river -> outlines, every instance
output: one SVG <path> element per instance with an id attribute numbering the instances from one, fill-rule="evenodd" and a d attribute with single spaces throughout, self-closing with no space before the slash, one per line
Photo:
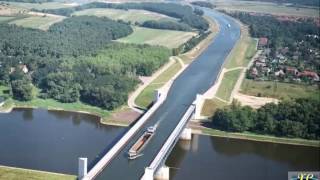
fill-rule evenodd
<path id="1" fill-rule="evenodd" d="M 98 154 L 102 153 L 108 144 L 112 144 L 112 142 L 126 129 L 122 127 L 106 126 L 99 123 L 98 118 L 89 115 L 67 112 L 26 109 L 16 109 L 8 114 L 0 114 L 0 164 L 9 166 L 71 174 L 77 174 L 77 161 L 80 156 L 88 157 L 91 164 Z M 319 148 L 289 145 L 250 141 L 195 135 L 193 135 L 192 141 L 179 141 L 170 155 L 166 163 L 171 169 L 170 171 L 171 179 L 176 180 L 217 179 L 238 179 L 242 180 L 249 179 L 271 179 L 275 180 L 286 179 L 287 175 L 287 171 L 296 170 L 319 170 Z"/>

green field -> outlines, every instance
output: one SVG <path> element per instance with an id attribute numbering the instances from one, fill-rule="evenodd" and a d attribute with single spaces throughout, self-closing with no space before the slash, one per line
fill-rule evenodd
<path id="1" fill-rule="evenodd" d="M 222 81 L 218 89 L 216 96 L 226 101 L 229 101 L 232 91 L 233 90 L 236 83 L 239 77 L 242 70 L 234 70 L 232 71 L 226 72 L 223 77 Z"/>
<path id="2" fill-rule="evenodd" d="M 222 108 L 227 105 L 228 105 L 227 103 L 223 102 L 216 98 L 212 98 L 214 99 L 206 99 L 203 105 L 203 107 L 201 113 L 202 116 L 206 116 L 209 117 L 213 115 L 218 108 Z"/>
<path id="3" fill-rule="evenodd" d="M 217 9 L 229 11 L 240 11 L 249 12 L 266 13 L 278 15 L 283 15 L 302 16 L 319 17 L 319 9 L 311 8 L 299 8 L 286 6 L 272 3 L 257 2 L 239 1 L 219 1 L 214 3 L 217 7 Z"/>
<path id="4" fill-rule="evenodd" d="M 252 38 L 247 35 L 249 34 L 242 34 L 241 38 L 231 52 L 226 61 L 225 68 L 230 69 L 228 68 L 242 67 L 246 67 L 249 62 L 256 52 L 256 50 L 257 40 Z"/>
<path id="5" fill-rule="evenodd" d="M 11 20 L 15 19 L 15 17 L 11 16 L 0 16 L 0 23 L 5 23 L 10 21 Z"/>
<path id="6" fill-rule="evenodd" d="M 319 98 L 319 88 L 315 86 L 310 86 L 294 84 L 277 82 L 265 81 L 256 81 L 245 79 L 242 84 L 241 87 L 241 91 L 239 92 L 253 96 L 270 97 L 281 99 L 301 98 L 306 97 L 310 97 Z"/>
<path id="7" fill-rule="evenodd" d="M 54 9 L 63 8 L 72 7 L 72 5 L 63 3 L 61 2 L 56 2 L 38 3 L 32 3 L 14 2 L 0 1 L 0 3 L 6 3 L 11 5 L 12 6 L 20 8 L 29 9 L 36 9 L 40 10 L 45 9 Z"/>
<path id="8" fill-rule="evenodd" d="M 75 180 L 77 176 L 61 174 L 53 173 L 48 172 L 31 170 L 18 168 L 14 168 L 2 166 L 0 166 L 0 179 L 3 180 L 48 180 Z"/>
<path id="9" fill-rule="evenodd" d="M 180 63 L 177 62 L 172 65 L 158 77 L 147 86 L 139 95 L 136 99 L 135 102 L 138 106 L 146 108 L 153 100 L 154 96 L 154 91 L 159 88 L 161 87 L 173 77 L 181 68 L 181 67 Z"/>
<path id="10" fill-rule="evenodd" d="M 166 30 L 154 29 L 138 27 L 133 27 L 134 31 L 132 34 L 126 37 L 117 40 L 117 41 L 125 43 L 146 44 L 155 45 L 159 45 L 164 46 L 169 48 L 173 48 L 177 47 L 185 42 L 192 37 L 196 35 L 196 33 L 192 32 L 175 31 L 171 30 Z"/>
<path id="11" fill-rule="evenodd" d="M 25 27 L 30 28 L 45 30 L 46 30 L 53 24 L 61 21 L 65 18 L 62 16 L 31 16 L 29 17 L 12 21 L 8 24 L 16 24 L 16 25 Z"/>
<path id="12" fill-rule="evenodd" d="M 87 9 L 73 13 L 73 15 L 79 16 L 86 15 L 91 15 L 101 17 L 108 17 L 112 19 L 118 20 L 119 19 L 123 20 L 127 22 L 136 22 L 143 23 L 144 21 L 153 20 L 157 20 L 176 21 L 178 20 L 164 15 L 148 11 L 142 10 L 123 10 L 113 9 L 99 8 L 95 8 L 93 9 Z"/>

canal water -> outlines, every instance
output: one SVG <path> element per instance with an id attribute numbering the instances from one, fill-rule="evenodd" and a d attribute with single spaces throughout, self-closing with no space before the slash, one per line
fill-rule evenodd
<path id="1" fill-rule="evenodd" d="M 66 112 L 28 109 L 16 109 L 8 114 L 0 114 L 0 164 L 10 166 L 72 174 L 77 174 L 77 159 L 82 156 L 89 158 L 89 162 L 93 162 L 96 157 L 108 147 L 126 128 L 119 127 L 107 126 L 100 124 L 97 117 L 84 114 Z M 215 179 L 219 180 L 224 179 L 232 180 L 237 179 L 243 180 L 252 179 L 271 179 L 275 180 L 286 179 L 288 171 L 306 170 L 311 171 L 315 171 L 320 169 L 319 160 L 319 148 L 268 143 L 205 136 L 193 135 L 192 141 L 179 141 L 173 150 L 168 159 L 166 164 L 170 167 L 171 179 L 176 180 L 196 180 L 201 179 L 208 180 Z"/>

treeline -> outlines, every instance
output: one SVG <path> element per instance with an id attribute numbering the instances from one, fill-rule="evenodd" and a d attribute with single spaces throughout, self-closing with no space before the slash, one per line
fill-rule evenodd
<path id="1" fill-rule="evenodd" d="M 173 53 L 174 55 L 178 55 L 178 54 L 187 52 L 195 47 L 211 33 L 211 31 L 206 31 L 208 32 L 202 32 L 197 36 L 195 36 L 190 39 L 181 45 L 177 48 L 175 48 L 173 49 Z"/>
<path id="2" fill-rule="evenodd" d="M 26 101 L 30 100 L 36 96 L 35 89 L 39 88 L 39 98 L 52 98 L 64 103 L 80 101 L 111 110 L 126 102 L 128 93 L 134 89 L 138 82 L 137 75 L 149 75 L 166 62 L 171 54 L 169 49 L 162 47 L 143 45 L 120 44 L 110 41 L 130 34 L 132 30 L 128 25 L 105 18 L 91 17 L 84 16 L 82 17 L 72 17 L 54 25 L 47 32 L 38 30 L 24 28 L 13 25 L 0 24 L 0 85 L 11 86 L 11 91 L 14 98 L 19 100 Z"/>
<path id="3" fill-rule="evenodd" d="M 118 4 L 114 3 L 108 3 L 94 2 L 75 7 L 56 9 L 49 9 L 41 10 L 41 12 L 61 15 L 66 16 L 70 16 L 76 11 L 93 8 L 105 8 L 122 9 L 126 10 L 131 9 L 137 9 L 146 10 L 162 14 L 180 19 L 181 22 L 186 24 L 192 27 L 203 31 L 207 30 L 209 26 L 206 20 L 202 16 L 196 15 L 198 14 L 204 14 L 202 13 L 198 12 L 202 10 L 197 9 L 197 14 L 194 11 L 190 6 L 183 5 L 172 3 L 151 3 L 147 2 L 141 3 L 122 3 Z"/>
<path id="4" fill-rule="evenodd" d="M 31 3 L 42 3 L 49 2 L 53 2 L 53 0 L 6 0 L 6 2 L 16 2 Z"/>
<path id="5" fill-rule="evenodd" d="M 192 29 L 187 25 L 182 23 L 178 23 L 173 21 L 160 21 L 151 20 L 143 22 L 141 26 L 144 27 L 156 29 L 165 29 L 181 31 L 191 31 Z"/>
<path id="6" fill-rule="evenodd" d="M 210 2 L 206 1 L 194 1 L 192 2 L 191 3 L 191 4 L 202 7 L 211 8 L 212 9 L 216 7 Z"/>
<path id="7" fill-rule="evenodd" d="M 319 0 L 244 0 L 247 1 L 255 1 L 270 2 L 275 3 L 288 4 L 286 3 L 292 4 L 298 6 L 312 6 L 319 7 L 319 4 L 320 6 Z"/>
<path id="8" fill-rule="evenodd" d="M 217 129 L 234 132 L 242 132 L 247 131 L 256 133 L 287 137 L 295 138 L 316 139 L 316 140 L 320 139 L 320 120 L 318 117 L 318 113 L 320 109 L 320 101 L 317 99 L 296 99 L 296 100 L 280 102 L 278 105 L 272 103 L 255 110 L 247 106 L 243 107 L 236 103 L 234 103 L 229 107 L 217 110 L 212 119 L 212 126 Z"/>

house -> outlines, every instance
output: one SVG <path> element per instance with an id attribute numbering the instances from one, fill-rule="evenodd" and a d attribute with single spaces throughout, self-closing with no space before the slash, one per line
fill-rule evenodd
<path id="1" fill-rule="evenodd" d="M 259 38 L 258 47 L 261 48 L 266 47 L 268 44 L 268 38 L 264 37 L 260 37 L 262 38 Z"/>
<path id="2" fill-rule="evenodd" d="M 292 67 L 286 67 L 286 73 L 296 76 L 300 73 L 299 72 L 296 68 Z"/>
<path id="3" fill-rule="evenodd" d="M 25 74 L 29 72 L 29 70 L 26 65 L 18 65 L 18 67 L 21 71 L 25 73 Z M 10 70 L 9 74 L 10 73 L 11 75 L 11 73 L 15 72 L 16 68 L 15 67 L 11 67 Z"/>
<path id="4" fill-rule="evenodd" d="M 251 73 L 250 71 L 251 76 L 256 77 L 258 75 L 258 71 L 255 67 L 253 69 L 252 67 Z"/>
<path id="5" fill-rule="evenodd" d="M 285 74 L 282 69 L 280 70 L 275 72 L 275 76 L 279 77 L 280 76 L 284 76 Z"/>
<path id="6" fill-rule="evenodd" d="M 320 80 L 318 74 L 316 72 L 310 71 L 304 71 L 298 74 L 299 77 L 306 77 L 311 78 L 315 81 L 319 81 Z"/>
<path id="7" fill-rule="evenodd" d="M 256 61 L 255 62 L 255 66 L 258 67 L 266 67 L 267 66 L 265 62 L 262 62 L 258 60 Z"/>

